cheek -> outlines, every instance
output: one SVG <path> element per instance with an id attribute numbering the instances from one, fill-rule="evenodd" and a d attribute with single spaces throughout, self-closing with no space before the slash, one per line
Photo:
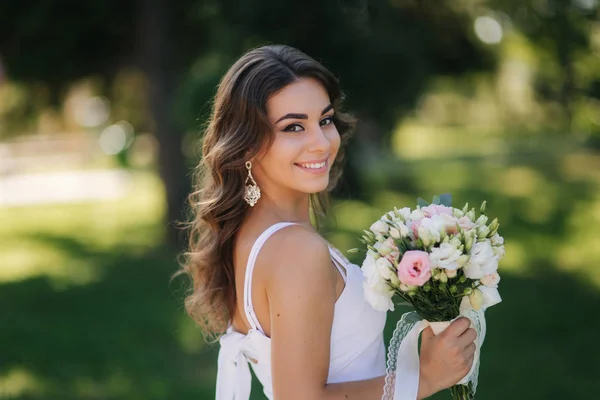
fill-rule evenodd
<path id="1" fill-rule="evenodd" d="M 330 142 L 331 146 L 331 152 L 336 155 L 339 150 L 341 143 L 341 139 L 340 135 L 337 130 L 338 129 L 332 129 L 332 132 L 328 135 L 329 137 Z"/>

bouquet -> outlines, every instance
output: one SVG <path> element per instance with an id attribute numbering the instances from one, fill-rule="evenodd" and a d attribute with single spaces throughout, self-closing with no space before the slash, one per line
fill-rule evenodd
<path id="1" fill-rule="evenodd" d="M 504 256 L 504 240 L 498 233 L 499 224 L 497 218 L 490 222 L 485 214 L 485 201 L 480 208 L 480 215 L 466 205 L 461 209 L 451 208 L 451 195 L 434 196 L 432 205 L 419 198 L 417 209 L 405 208 L 388 212 L 366 230 L 361 241 L 367 248 L 367 254 L 362 266 L 365 299 L 376 309 L 383 311 L 394 310 L 392 298 L 396 295 L 414 308 L 415 312 L 404 314 L 398 323 L 388 350 L 387 373 L 383 399 L 415 399 L 417 395 L 419 370 L 418 339 L 419 333 L 429 325 L 437 335 L 458 317 L 463 315 L 470 319 L 477 332 L 475 360 L 470 372 L 456 385 L 450 388 L 454 399 L 473 399 L 476 389 L 480 350 L 485 334 L 485 321 L 483 310 L 502 301 L 497 288 L 500 278 L 497 272 L 499 262 Z M 396 375 L 395 371 L 403 372 Z"/>

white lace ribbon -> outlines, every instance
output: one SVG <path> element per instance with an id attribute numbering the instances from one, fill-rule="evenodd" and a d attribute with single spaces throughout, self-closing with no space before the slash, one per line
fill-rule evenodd
<path id="1" fill-rule="evenodd" d="M 420 318 L 416 312 L 410 312 L 403 315 L 396 327 L 389 348 L 383 400 L 415 400 L 418 394 L 419 380 L 419 370 L 418 338 L 420 334 L 426 327 L 431 326 L 432 330 L 436 335 L 442 332 L 453 321 L 437 322 L 430 322 Z M 486 330 L 484 312 L 471 310 L 462 310 L 461 315 L 471 319 L 471 326 L 477 331 L 476 348 L 473 364 L 470 371 L 458 384 L 466 385 L 471 381 L 473 393 L 475 393 L 478 375 L 480 350 L 484 340 Z"/>
<path id="2" fill-rule="evenodd" d="M 250 368 L 244 352 L 244 346 L 246 342 L 246 335 L 234 331 L 230 328 L 220 339 L 220 348 L 218 358 L 218 367 L 216 387 L 216 400 L 249 400 L 251 389 L 251 377 Z"/>

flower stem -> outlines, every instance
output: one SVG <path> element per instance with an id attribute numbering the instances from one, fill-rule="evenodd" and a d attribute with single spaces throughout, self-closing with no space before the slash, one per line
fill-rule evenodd
<path id="1" fill-rule="evenodd" d="M 449 388 L 450 391 L 454 400 L 474 400 L 474 394 L 472 388 L 472 382 L 470 382 L 466 385 L 456 385 Z"/>

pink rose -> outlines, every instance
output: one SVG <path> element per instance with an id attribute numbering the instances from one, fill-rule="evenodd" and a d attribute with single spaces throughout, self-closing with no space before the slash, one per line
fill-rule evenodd
<path id="1" fill-rule="evenodd" d="M 431 204 L 431 205 L 421 208 L 421 210 L 425 215 L 427 217 L 431 217 L 435 215 L 448 215 L 452 216 L 453 214 L 452 208 L 446 206 L 434 204 Z"/>
<path id="2" fill-rule="evenodd" d="M 397 268 L 398 270 L 398 276 L 401 282 L 408 285 L 419 286 L 423 286 L 431 277 L 431 272 L 429 256 L 427 252 L 421 251 L 407 251 L 403 256 Z"/>

